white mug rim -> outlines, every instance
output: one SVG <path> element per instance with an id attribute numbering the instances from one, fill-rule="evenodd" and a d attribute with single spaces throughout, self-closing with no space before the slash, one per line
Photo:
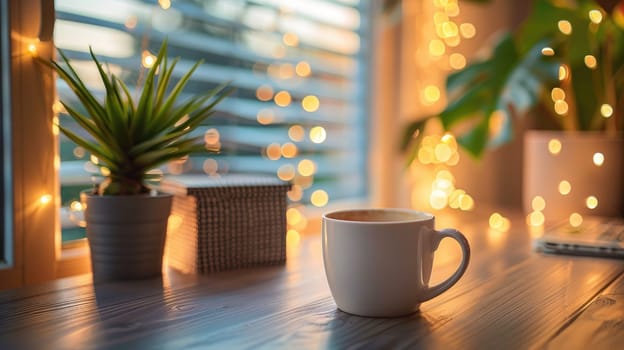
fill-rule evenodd
<path id="1" fill-rule="evenodd" d="M 392 224 L 413 223 L 426 222 L 434 220 L 435 216 L 428 212 L 418 210 L 399 208 L 360 208 L 358 209 L 345 209 L 337 210 L 325 213 L 322 216 L 323 220 L 346 223 L 373 225 L 378 225 L 380 224 L 385 225 Z M 402 213 L 412 215 L 414 215 L 414 218 L 406 219 L 378 221 L 374 220 L 369 221 L 359 220 L 354 220 L 332 217 L 334 215 L 350 213 L 361 213 L 363 212 L 387 212 Z"/>

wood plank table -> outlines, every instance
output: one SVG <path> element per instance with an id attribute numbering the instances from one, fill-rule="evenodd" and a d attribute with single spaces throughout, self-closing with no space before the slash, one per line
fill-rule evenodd
<path id="1" fill-rule="evenodd" d="M 502 211 L 512 222 L 511 230 L 503 233 L 488 229 L 489 211 L 452 214 L 438 216 L 438 227 L 458 227 L 466 234 L 472 246 L 472 260 L 464 278 L 455 286 L 440 296 L 421 305 L 421 310 L 409 317 L 381 319 L 352 316 L 337 309 L 330 294 L 324 275 L 319 235 L 289 236 L 287 265 L 225 272 L 211 275 L 183 275 L 169 270 L 161 279 L 92 285 L 90 275 L 68 278 L 37 286 L 0 292 L 0 349 L 236 349 L 243 348 L 290 349 L 359 348 L 384 349 L 407 348 L 440 349 L 620 349 L 624 348 L 624 260 L 544 255 L 531 250 L 532 233 L 526 228 L 524 217 L 517 211 Z M 433 284 L 453 272 L 459 261 L 459 248 L 445 240 L 436 254 Z"/>

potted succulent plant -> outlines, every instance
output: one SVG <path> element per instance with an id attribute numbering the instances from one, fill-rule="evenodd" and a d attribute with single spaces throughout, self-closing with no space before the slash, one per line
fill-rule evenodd
<path id="1" fill-rule="evenodd" d="M 172 74 L 178 60 L 168 63 L 166 40 L 162 45 L 153 64 L 150 68 L 135 101 L 126 85 L 115 75 L 107 73 L 94 53 L 90 50 L 93 63 L 98 71 L 105 89 L 105 95 L 102 102 L 90 92 L 66 56 L 61 51 L 62 62 L 53 61 L 47 62 L 68 85 L 81 103 L 80 108 L 61 101 L 70 117 L 81 127 L 81 132 L 57 125 L 63 134 L 97 158 L 104 180 L 92 190 L 84 191 L 82 195 L 86 206 L 87 237 L 91 252 L 92 271 L 95 281 L 144 278 L 161 275 L 162 261 L 168 219 L 171 209 L 172 195 L 156 192 L 149 187 L 150 171 L 170 161 L 184 157 L 195 152 L 215 151 L 204 146 L 203 136 L 193 136 L 192 132 L 214 113 L 214 108 L 231 90 L 224 84 L 205 93 L 179 101 L 183 89 L 201 61 L 197 63 L 171 88 Z"/>
<path id="2" fill-rule="evenodd" d="M 581 0 L 572 1 L 534 0 L 528 16 L 514 32 L 502 35 L 488 57 L 473 62 L 447 78 L 447 94 L 449 102 L 446 108 L 437 116 L 447 130 L 460 130 L 456 141 L 469 153 L 477 157 L 481 156 L 487 147 L 496 146 L 509 141 L 514 137 L 514 118 L 532 115 L 531 125 L 534 130 L 525 133 L 524 186 L 523 192 L 525 211 L 530 212 L 543 212 L 548 220 L 557 220 L 575 213 L 615 215 L 623 214 L 624 140 L 621 135 L 624 128 L 624 1 L 603 1 Z M 408 146 L 414 132 L 423 128 L 426 120 L 420 120 L 407 126 L 404 145 Z"/>

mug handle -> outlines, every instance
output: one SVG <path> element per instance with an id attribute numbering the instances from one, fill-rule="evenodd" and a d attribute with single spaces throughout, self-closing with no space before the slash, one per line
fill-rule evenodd
<path id="1" fill-rule="evenodd" d="M 462 233 L 455 229 L 444 229 L 437 231 L 435 231 L 433 239 L 434 240 L 433 244 L 434 250 L 436 250 L 441 240 L 446 237 L 449 237 L 457 241 L 461 248 L 462 252 L 462 260 L 457 270 L 448 279 L 433 287 L 429 288 L 425 291 L 423 301 L 429 300 L 439 295 L 451 287 L 462 277 L 466 270 L 470 259 L 470 247 L 468 241 Z"/>

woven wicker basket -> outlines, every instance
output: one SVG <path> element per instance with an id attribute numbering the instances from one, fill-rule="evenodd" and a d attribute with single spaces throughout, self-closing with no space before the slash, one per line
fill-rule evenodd
<path id="1" fill-rule="evenodd" d="M 169 224 L 166 252 L 166 261 L 172 267 L 185 272 L 210 273 L 224 270 L 266 265 L 284 264 L 286 257 L 286 194 L 291 185 L 274 178 L 251 176 L 229 176 L 214 178 L 204 176 L 188 175 L 169 178 L 162 183 L 161 190 L 174 194 L 172 214 Z"/>

